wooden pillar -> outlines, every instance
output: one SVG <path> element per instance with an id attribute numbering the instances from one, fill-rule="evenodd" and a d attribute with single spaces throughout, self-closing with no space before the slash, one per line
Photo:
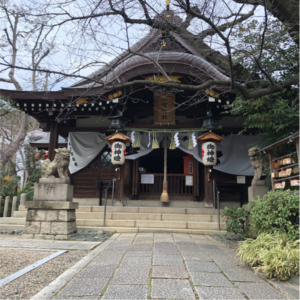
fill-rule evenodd
<path id="1" fill-rule="evenodd" d="M 212 172 L 209 172 L 210 168 L 209 166 L 204 166 L 204 179 L 205 197 L 205 207 L 213 207 L 213 185 L 212 176 Z"/>
<path id="2" fill-rule="evenodd" d="M 55 148 L 57 148 L 58 142 L 58 126 L 57 122 L 53 121 L 52 120 L 50 127 L 50 134 L 49 147 L 48 152 L 49 150 L 49 157 L 50 161 L 52 161 L 54 160 L 55 152 Z"/>
<path id="3" fill-rule="evenodd" d="M 122 201 L 124 193 L 124 165 L 116 167 L 119 169 L 116 173 L 116 180 L 115 195 L 115 199 L 114 201 L 116 206 L 122 206 Z"/>
<path id="4" fill-rule="evenodd" d="M 194 192 L 193 194 L 195 198 L 196 196 L 196 200 L 198 200 L 199 194 L 199 163 L 194 157 L 193 164 L 193 175 L 194 179 L 193 177 L 194 183 Z"/>
<path id="5" fill-rule="evenodd" d="M 124 197 L 129 198 L 131 194 L 132 180 L 133 162 L 132 160 L 125 160 L 124 167 Z"/>

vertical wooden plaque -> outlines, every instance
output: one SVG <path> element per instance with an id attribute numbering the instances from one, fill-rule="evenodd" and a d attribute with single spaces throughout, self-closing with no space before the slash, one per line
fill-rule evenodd
<path id="1" fill-rule="evenodd" d="M 174 125 L 176 124 L 175 119 L 175 111 L 174 107 L 175 103 L 175 95 L 170 95 L 165 97 L 161 97 L 156 95 L 154 95 L 154 125 L 160 125 L 164 124 L 165 125 Z"/>

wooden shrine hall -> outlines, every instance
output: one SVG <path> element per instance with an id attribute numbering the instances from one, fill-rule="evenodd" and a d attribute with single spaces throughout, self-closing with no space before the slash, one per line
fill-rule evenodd
<path id="1" fill-rule="evenodd" d="M 197 85 L 209 80 L 228 80 L 228 74 L 204 58 L 200 49 L 195 48 L 189 41 L 173 32 L 163 32 L 152 28 L 149 33 L 132 47 L 131 51 L 122 53 L 107 65 L 91 75 L 89 80 L 82 80 L 71 86 L 57 91 L 22 91 L 0 90 L 1 94 L 14 100 L 18 108 L 38 120 L 42 129 L 50 131 L 49 150 L 49 159 L 53 160 L 59 135 L 68 139 L 68 147 L 71 151 L 70 175 L 75 198 L 88 199 L 99 198 L 99 181 L 117 179 L 115 201 L 121 204 L 125 199 L 138 200 L 160 200 L 164 181 L 168 181 L 167 190 L 170 201 L 203 201 L 206 207 L 213 207 L 213 181 L 221 192 L 221 202 L 239 205 L 248 201 L 247 187 L 251 185 L 253 172 L 248 154 L 249 145 L 258 140 L 254 133 L 237 135 L 243 128 L 243 120 L 223 113 L 224 105 L 232 103 L 236 94 L 221 86 L 215 89 L 192 92 L 154 86 L 153 82 L 174 82 L 192 85 Z M 217 146 L 217 164 L 213 166 L 205 166 L 202 161 L 201 144 L 196 141 L 198 137 L 210 131 L 223 139 Z M 126 143 L 125 163 L 119 169 L 111 163 L 111 150 L 106 138 L 117 131 L 129 137 L 130 142 Z M 111 86 L 120 82 L 137 81 L 134 85 L 118 89 L 106 89 L 92 79 L 101 80 Z M 162 11 L 161 18 L 180 25 L 182 21 L 172 10 Z M 154 58 L 163 69 L 164 75 L 153 62 Z M 147 80 L 149 85 L 139 84 L 138 80 Z"/>

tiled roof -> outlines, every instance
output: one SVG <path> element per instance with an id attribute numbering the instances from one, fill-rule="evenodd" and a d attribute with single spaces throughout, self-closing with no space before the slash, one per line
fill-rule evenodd
<path id="1" fill-rule="evenodd" d="M 126 50 L 115 58 L 110 62 L 106 65 L 102 67 L 88 76 L 91 80 L 82 79 L 68 88 L 88 88 L 97 87 L 101 84 L 96 84 L 92 79 L 96 77 L 99 80 L 103 80 L 107 83 L 112 82 L 117 77 L 112 74 L 119 76 L 125 71 L 125 67 L 133 67 L 134 63 L 138 64 L 146 62 L 144 61 L 146 60 L 138 56 L 138 53 L 148 54 L 149 56 L 153 56 L 153 53 L 148 53 L 151 51 L 147 51 L 147 47 L 152 43 L 153 43 L 162 36 L 161 31 L 157 29 L 151 29 L 149 33 L 135 44 L 131 47 L 130 51 Z M 185 48 L 188 56 L 192 55 L 194 59 L 199 62 L 199 57 L 201 62 L 199 65 L 205 66 L 206 69 L 210 69 L 212 72 L 212 78 L 222 80 L 228 80 L 229 78 L 223 74 L 227 73 L 219 67 L 211 63 L 206 61 L 200 51 L 194 47 L 191 43 L 177 33 L 171 32 L 169 34 L 183 47 Z M 161 53 L 163 58 L 168 53 L 165 49 Z M 181 59 L 183 53 L 178 54 L 172 53 L 178 56 L 179 54 Z M 165 10 L 162 14 L 166 14 Z M 190 57 L 186 57 L 190 61 Z M 114 69 L 114 72 L 110 71 Z"/>

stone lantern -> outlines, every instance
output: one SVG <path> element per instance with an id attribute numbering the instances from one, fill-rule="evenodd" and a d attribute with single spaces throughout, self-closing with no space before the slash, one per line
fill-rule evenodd
<path id="1" fill-rule="evenodd" d="M 199 118 L 196 120 L 201 120 L 203 121 L 202 128 L 205 129 L 211 130 L 212 129 L 217 129 L 218 127 L 218 122 L 221 118 L 222 117 L 215 116 L 211 114 L 209 114 L 209 115 L 205 117 Z"/>
<path id="2" fill-rule="evenodd" d="M 128 119 L 124 118 L 122 112 L 119 112 L 119 114 L 115 116 L 111 116 L 107 118 L 111 121 L 111 123 L 109 129 L 114 129 L 118 130 L 119 129 L 123 129 L 124 131 L 126 123 L 129 121 Z"/>

